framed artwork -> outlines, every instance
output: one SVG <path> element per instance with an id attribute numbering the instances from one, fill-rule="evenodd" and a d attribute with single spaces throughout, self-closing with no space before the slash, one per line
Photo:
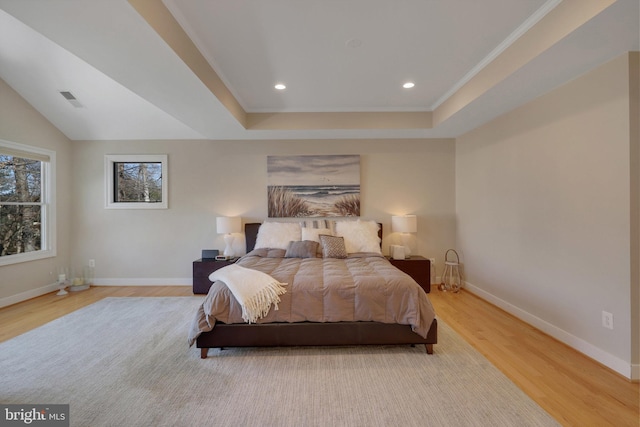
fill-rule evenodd
<path id="1" fill-rule="evenodd" d="M 268 217 L 274 218 L 281 217 L 343 217 L 360 216 L 360 155 L 300 155 L 298 156 L 267 156 L 268 192 Z"/>
<path id="2" fill-rule="evenodd" d="M 105 155 L 105 173 L 106 191 L 105 208 L 112 209 L 168 209 L 168 188 L 167 155 Z"/>

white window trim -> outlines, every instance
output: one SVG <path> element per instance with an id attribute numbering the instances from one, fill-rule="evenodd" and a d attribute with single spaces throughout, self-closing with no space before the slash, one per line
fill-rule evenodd
<path id="1" fill-rule="evenodd" d="M 42 174 L 42 192 L 41 197 L 43 204 L 42 217 L 41 250 L 0 257 L 0 266 L 8 265 L 54 257 L 57 255 L 56 228 L 56 196 L 55 192 L 56 186 L 56 152 L 45 149 L 12 142 L 4 140 L 0 140 L 0 146 L 15 150 L 49 157 L 49 161 L 42 163 L 43 167 Z"/>
<path id="2" fill-rule="evenodd" d="M 105 209 L 168 209 L 168 157 L 166 154 L 156 155 L 105 155 Z M 156 203 L 134 202 L 114 202 L 114 163 L 120 163 L 123 162 L 139 163 L 148 162 L 158 162 L 162 164 L 162 202 Z"/>

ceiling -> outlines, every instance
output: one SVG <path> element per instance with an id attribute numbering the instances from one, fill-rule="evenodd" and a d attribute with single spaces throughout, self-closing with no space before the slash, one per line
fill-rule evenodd
<path id="1" fill-rule="evenodd" d="M 631 0 L 281 0 L 0 0 L 0 77 L 72 140 L 203 139 L 443 138 L 456 137 L 524 103 L 625 52 L 640 50 L 639 0 Z M 76 100 L 70 103 L 60 92 L 71 92 Z M 410 90 L 401 87 L 407 80 L 416 83 Z M 275 83 L 285 83 L 286 90 L 275 90 Z"/>

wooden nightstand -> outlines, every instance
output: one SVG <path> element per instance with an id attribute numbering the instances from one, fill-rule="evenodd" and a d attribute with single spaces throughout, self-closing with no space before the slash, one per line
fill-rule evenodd
<path id="1" fill-rule="evenodd" d="M 430 279 L 430 260 L 420 256 L 411 256 L 410 258 L 397 260 L 392 258 L 388 258 L 390 263 L 413 278 L 424 290 L 428 294 L 430 291 L 431 286 Z"/>
<path id="2" fill-rule="evenodd" d="M 223 267 L 233 264 L 238 258 L 234 258 L 229 260 L 199 259 L 193 262 L 193 294 L 207 294 L 210 287 L 211 287 L 212 283 L 208 278 L 211 273 Z"/>

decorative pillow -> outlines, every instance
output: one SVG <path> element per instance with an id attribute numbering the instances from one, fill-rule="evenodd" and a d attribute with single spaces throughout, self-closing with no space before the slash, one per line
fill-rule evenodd
<path id="1" fill-rule="evenodd" d="M 301 241 L 301 230 L 300 223 L 296 222 L 264 222 L 259 228 L 254 249 L 265 248 L 270 248 L 287 249 L 290 241 Z"/>
<path id="2" fill-rule="evenodd" d="M 317 254 L 319 243 L 314 241 L 302 240 L 304 241 L 292 241 L 290 242 L 284 257 L 287 258 L 315 258 Z"/>
<path id="3" fill-rule="evenodd" d="M 347 252 L 345 246 L 343 237 L 334 236 L 326 235 L 319 235 L 323 251 L 323 258 L 347 258 Z"/>
<path id="4" fill-rule="evenodd" d="M 378 236 L 379 226 L 375 221 L 362 221 L 358 219 L 357 221 L 336 221 L 336 235 L 344 237 L 346 249 L 348 253 L 363 252 L 368 252 L 381 253 L 380 240 Z"/>
<path id="5" fill-rule="evenodd" d="M 331 231 L 325 234 L 331 235 L 335 235 L 335 221 L 331 220 L 321 219 L 316 219 L 314 220 L 307 220 L 302 222 L 301 225 L 303 229 L 307 228 L 308 229 L 328 229 Z"/>

